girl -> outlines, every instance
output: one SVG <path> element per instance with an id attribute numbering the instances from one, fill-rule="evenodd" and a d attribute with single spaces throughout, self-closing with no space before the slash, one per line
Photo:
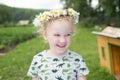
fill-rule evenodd
<path id="1" fill-rule="evenodd" d="M 70 46 L 70 45 L 72 38 L 73 29 L 74 29 L 73 25 L 78 22 L 79 13 L 78 13 L 72 9 L 68 9 L 64 10 L 53 10 L 42 13 L 41 13 L 37 16 L 36 17 L 34 21 L 34 25 L 37 26 L 41 26 L 40 28 L 41 34 L 46 41 L 47 41 L 49 45 L 49 49 L 48 50 L 44 50 L 36 55 L 34 57 L 30 67 L 28 71 L 27 75 L 32 77 L 32 80 L 86 80 L 86 77 L 85 77 L 89 72 L 88 68 L 87 68 L 85 63 L 81 55 L 80 55 L 75 52 L 66 49 Z"/>

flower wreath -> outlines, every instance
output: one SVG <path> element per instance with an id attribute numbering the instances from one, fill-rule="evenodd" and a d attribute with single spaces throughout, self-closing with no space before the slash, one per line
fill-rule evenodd
<path id="1" fill-rule="evenodd" d="M 56 18 L 62 16 L 70 16 L 73 20 L 75 24 L 78 23 L 79 17 L 79 13 L 74 10 L 71 8 L 67 9 L 61 10 L 54 10 L 46 11 L 42 13 L 39 13 L 39 15 L 36 15 L 35 19 L 33 21 L 34 26 L 42 27 L 46 21 L 51 20 L 49 19 Z"/>

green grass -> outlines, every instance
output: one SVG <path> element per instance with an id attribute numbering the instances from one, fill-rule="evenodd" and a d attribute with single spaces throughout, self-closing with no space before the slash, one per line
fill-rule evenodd
<path id="1" fill-rule="evenodd" d="M 47 44 L 45 44 L 42 38 L 38 37 L 36 38 L 35 38 L 26 42 L 19 44 L 15 49 L 11 51 L 6 53 L 6 55 L 2 56 L 0 56 L 0 80 L 31 80 L 31 78 L 27 77 L 26 74 L 33 57 L 35 54 L 43 50 L 48 48 Z M 111 75 L 104 69 L 99 66 L 100 65 L 99 60 L 99 56 L 97 46 L 97 39 L 96 35 L 95 35 L 91 33 L 93 29 L 89 29 L 84 28 L 80 29 L 79 29 L 77 34 L 74 37 L 73 35 L 73 40 L 71 46 L 70 45 L 69 49 L 77 52 L 81 54 L 85 60 L 89 69 L 90 69 L 90 74 L 87 76 L 88 80 L 115 80 L 115 78 Z"/>
<path id="2" fill-rule="evenodd" d="M 35 37 L 35 35 L 33 31 L 34 31 L 34 28 L 30 26 L 22 27 L 23 26 L 19 27 L 11 27 L 3 28 L 5 27 L 0 28 L 0 49 L 4 48 L 6 45 L 16 44 L 22 42 L 31 38 Z"/>

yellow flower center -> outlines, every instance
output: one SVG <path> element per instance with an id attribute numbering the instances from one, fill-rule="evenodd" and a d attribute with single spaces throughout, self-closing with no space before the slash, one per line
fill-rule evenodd
<path id="1" fill-rule="evenodd" d="M 48 18 L 48 14 L 45 14 L 44 17 L 47 18 Z"/>
<path id="2" fill-rule="evenodd" d="M 63 14 L 65 13 L 61 11 L 60 14 L 64 15 Z"/>
<path id="3" fill-rule="evenodd" d="M 50 14 L 53 14 L 53 11 L 50 11 Z"/>
<path id="4" fill-rule="evenodd" d="M 54 12 L 54 14 L 58 14 L 58 12 Z"/>
<path id="5" fill-rule="evenodd" d="M 73 12 L 71 11 L 69 11 L 70 16 Z"/>

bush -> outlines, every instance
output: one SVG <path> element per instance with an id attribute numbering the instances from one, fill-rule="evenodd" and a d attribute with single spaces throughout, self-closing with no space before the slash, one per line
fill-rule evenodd
<path id="1" fill-rule="evenodd" d="M 32 27 L 26 26 L 28 27 L 14 27 L 0 28 L 0 44 L 2 45 L 6 45 L 17 44 L 24 41 L 34 37 L 36 36 L 34 32 L 34 28 Z"/>
<path id="2" fill-rule="evenodd" d="M 91 21 L 87 21 L 83 20 L 84 21 L 81 21 L 77 24 L 81 26 L 79 27 L 83 27 L 88 28 L 94 27 L 95 23 Z"/>
<path id="3" fill-rule="evenodd" d="M 6 46 L 1 44 L 0 46 L 0 50 L 4 49 L 5 47 Z"/>

